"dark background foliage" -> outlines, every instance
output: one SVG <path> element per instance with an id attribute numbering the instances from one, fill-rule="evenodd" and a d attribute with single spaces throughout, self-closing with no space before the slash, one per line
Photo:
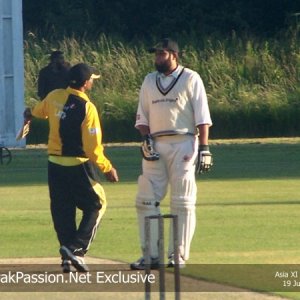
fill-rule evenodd
<path id="1" fill-rule="evenodd" d="M 91 38 L 102 33 L 109 35 L 116 35 L 128 40 L 147 38 L 159 35 L 205 35 L 214 34 L 227 35 L 234 31 L 238 33 L 243 32 L 249 34 L 263 36 L 271 36 L 288 26 L 291 22 L 295 22 L 297 17 L 292 14 L 300 12 L 300 0 L 294 0 L 176 0 L 128 0 L 124 1 L 110 0 L 49 0 L 45 1 L 23 0 L 24 24 L 25 31 L 39 31 L 45 35 L 60 36 L 77 35 Z"/>
<path id="2" fill-rule="evenodd" d="M 299 80 L 300 76 L 300 0 L 129 0 L 125 1 L 109 0 L 51 0 L 45 1 L 23 0 L 23 13 L 26 71 L 26 101 L 35 96 L 37 75 L 41 65 L 46 63 L 46 56 L 56 47 L 61 48 L 73 63 L 80 59 L 100 66 L 103 76 L 92 98 L 100 112 L 106 142 L 119 142 L 139 140 L 138 132 L 134 127 L 135 114 L 139 88 L 144 76 L 152 69 L 152 59 L 146 55 L 146 48 L 163 36 L 170 36 L 178 40 L 183 52 L 181 58 L 184 65 L 199 72 L 207 89 L 214 126 L 211 134 L 211 138 L 286 136 L 298 135 L 300 128 L 299 118 L 300 108 L 299 102 L 300 96 Z M 48 127 L 46 122 L 35 120 L 28 141 L 33 143 L 46 142 Z M 107 102 L 111 106 L 107 112 Z"/>

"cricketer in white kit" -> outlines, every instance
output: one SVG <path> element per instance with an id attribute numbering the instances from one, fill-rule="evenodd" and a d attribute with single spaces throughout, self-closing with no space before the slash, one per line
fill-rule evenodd
<path id="1" fill-rule="evenodd" d="M 139 130 L 143 138 L 143 143 L 141 149 L 144 158 L 142 164 L 143 171 L 138 180 L 138 190 L 136 198 L 136 205 L 139 227 L 141 248 L 143 253 L 145 243 L 144 238 L 144 222 L 145 216 L 160 214 L 160 203 L 167 193 L 169 183 L 171 196 L 170 209 L 172 214 L 178 215 L 179 230 L 178 235 L 180 255 L 180 265 L 184 266 L 189 257 L 190 247 L 196 224 L 195 208 L 197 189 L 195 177 L 195 173 L 209 170 L 212 164 L 212 158 L 208 144 L 209 128 L 212 124 L 206 93 L 203 83 L 198 73 L 178 64 L 178 55 L 179 51 L 178 44 L 170 39 L 163 39 L 159 44 L 148 51 L 155 53 L 155 64 L 157 71 L 147 75 L 141 87 L 135 127 Z M 158 249 L 158 238 L 157 221 L 151 220 L 151 269 L 159 268 Z M 170 239 L 168 253 L 168 266 L 174 266 L 174 253 L 173 244 Z M 145 269 L 145 260 L 143 255 L 140 259 L 130 265 L 131 269 Z M 172 226 L 169 233 L 172 240 Z"/>

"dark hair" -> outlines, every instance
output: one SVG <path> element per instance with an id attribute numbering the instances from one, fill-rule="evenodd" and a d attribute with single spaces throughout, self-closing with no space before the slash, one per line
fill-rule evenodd
<path id="1" fill-rule="evenodd" d="M 50 57 L 51 61 L 52 60 L 61 56 L 63 56 L 64 53 L 61 51 L 58 50 L 51 52 Z"/>

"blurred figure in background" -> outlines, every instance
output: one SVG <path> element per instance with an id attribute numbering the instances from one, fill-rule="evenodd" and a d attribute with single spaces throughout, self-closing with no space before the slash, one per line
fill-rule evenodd
<path id="1" fill-rule="evenodd" d="M 41 101 L 47 96 L 47 94 L 53 90 L 61 88 L 67 88 L 69 82 L 68 77 L 68 72 L 70 68 L 70 64 L 64 60 L 64 56 L 62 51 L 57 51 L 52 52 L 50 56 L 50 63 L 45 67 L 40 70 L 38 78 L 38 95 Z"/>

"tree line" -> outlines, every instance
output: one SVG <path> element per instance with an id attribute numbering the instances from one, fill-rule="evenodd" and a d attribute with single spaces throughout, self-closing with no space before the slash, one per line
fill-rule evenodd
<path id="1" fill-rule="evenodd" d="M 154 37 L 166 35 L 175 37 L 179 36 L 220 34 L 225 36 L 233 32 L 261 36 L 272 36 L 288 27 L 291 23 L 300 21 L 300 17 L 296 14 L 300 12 L 300 0 L 196 0 L 163 0 L 128 0 L 124 1 L 112 0 L 49 0 L 45 1 L 23 0 L 23 14 L 24 30 L 37 32 L 44 36 L 56 38 L 63 36 L 84 36 L 89 39 L 104 33 L 110 36 L 116 36 L 126 40 L 147 39 Z"/>

